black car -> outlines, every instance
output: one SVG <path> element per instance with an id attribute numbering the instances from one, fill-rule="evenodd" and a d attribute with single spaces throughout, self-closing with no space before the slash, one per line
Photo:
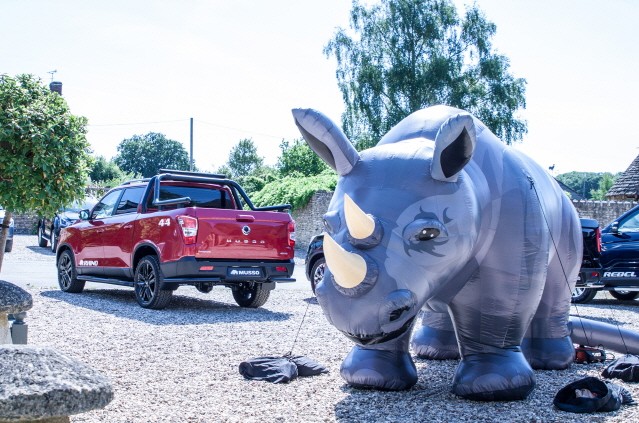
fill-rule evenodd
<path id="1" fill-rule="evenodd" d="M 626 212 L 598 233 L 598 228 L 593 232 L 595 236 L 587 237 L 584 231 L 584 258 L 592 257 L 583 269 L 572 297 L 572 303 L 584 303 L 593 299 L 599 290 L 607 290 L 615 298 L 621 300 L 633 300 L 639 296 L 639 205 Z M 594 247 L 587 247 L 594 242 Z"/>
<path id="2" fill-rule="evenodd" d="M 5 252 L 10 252 L 12 251 L 14 231 L 14 221 L 11 217 L 10 221 L 4 249 Z M 5 212 L 4 208 L 0 205 L 0 224 L 1 224 L 5 216 Z"/>
<path id="3" fill-rule="evenodd" d="M 310 281 L 313 292 L 315 292 L 316 285 L 323 279 L 326 266 L 323 249 L 323 234 L 319 234 L 314 236 L 311 240 L 306 254 L 305 267 L 306 278 Z"/>
<path id="4" fill-rule="evenodd" d="M 54 253 L 57 248 L 57 242 L 62 228 L 66 227 L 79 220 L 79 214 L 81 210 L 92 209 L 97 202 L 95 198 L 87 196 L 84 200 L 78 201 L 69 206 L 62 209 L 51 218 L 41 217 L 38 222 L 38 245 L 45 248 L 49 244 Z"/>

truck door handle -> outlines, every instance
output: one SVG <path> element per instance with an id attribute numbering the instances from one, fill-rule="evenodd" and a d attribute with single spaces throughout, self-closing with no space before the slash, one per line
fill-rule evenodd
<path id="1" fill-rule="evenodd" d="M 253 215 L 239 215 L 236 217 L 236 221 L 241 222 L 254 222 L 255 219 Z"/>

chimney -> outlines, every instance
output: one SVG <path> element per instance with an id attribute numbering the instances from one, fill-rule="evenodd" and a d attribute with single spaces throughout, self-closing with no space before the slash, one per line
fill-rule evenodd
<path id="1" fill-rule="evenodd" d="M 55 92 L 56 92 L 61 95 L 62 95 L 62 82 L 58 81 L 52 81 L 49 85 L 50 91 Z"/>

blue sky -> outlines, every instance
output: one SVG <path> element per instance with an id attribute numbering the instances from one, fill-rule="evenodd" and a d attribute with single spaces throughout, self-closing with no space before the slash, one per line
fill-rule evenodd
<path id="1" fill-rule="evenodd" d="M 194 118 L 194 156 L 198 168 L 212 171 L 227 160 L 230 149 L 242 138 L 252 138 L 269 165 L 276 161 L 281 140 L 300 137 L 289 110 L 295 107 L 313 107 L 339 122 L 343 107 L 335 76 L 335 63 L 321 52 L 337 27 L 348 27 L 350 0 L 272 0 L 268 2 L 241 0 L 111 0 L 107 2 L 72 0 L 1 0 L 0 5 L 0 74 L 33 73 L 49 83 L 53 69 L 55 79 L 63 82 L 63 93 L 73 113 L 89 118 L 88 138 L 95 153 L 109 158 L 115 155 L 117 144 L 133 135 L 157 131 L 183 143 L 189 151 L 189 118 Z M 493 47 L 510 58 L 512 74 L 527 79 L 527 108 L 520 113 L 528 121 L 529 132 L 517 147 L 545 167 L 555 164 L 554 174 L 572 171 L 622 172 L 639 153 L 639 141 L 633 128 L 638 110 L 639 26 L 634 22 L 639 15 L 639 2 L 628 0 L 595 1 L 591 0 L 477 0 L 477 4 L 498 27 Z M 454 0 L 460 8 L 468 1 Z"/>

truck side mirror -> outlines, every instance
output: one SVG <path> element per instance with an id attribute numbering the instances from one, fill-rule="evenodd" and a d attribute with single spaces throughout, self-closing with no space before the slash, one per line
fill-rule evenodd
<path id="1" fill-rule="evenodd" d="M 88 220 L 89 218 L 90 211 L 88 209 L 84 209 L 79 212 L 79 218 L 82 220 Z"/>
<path id="2" fill-rule="evenodd" d="M 611 233 L 616 234 L 620 233 L 619 232 L 619 223 L 620 222 L 616 221 L 611 224 Z"/>

